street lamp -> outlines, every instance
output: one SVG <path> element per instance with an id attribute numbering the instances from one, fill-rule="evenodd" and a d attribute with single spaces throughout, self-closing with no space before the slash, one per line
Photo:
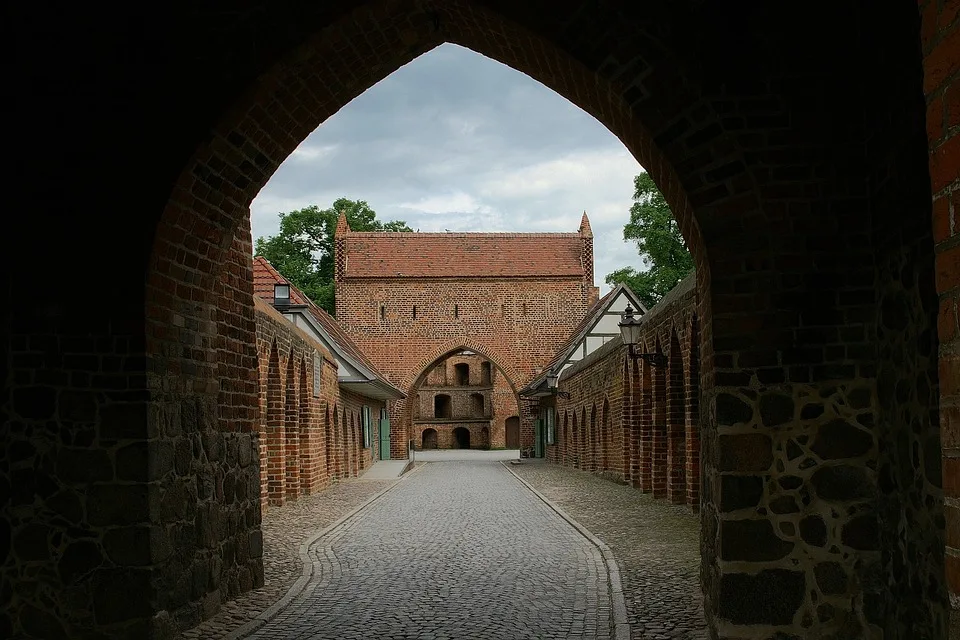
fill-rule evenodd
<path id="1" fill-rule="evenodd" d="M 657 367 L 667 366 L 668 361 L 667 357 L 660 352 L 648 353 L 636 353 L 634 348 L 640 341 L 642 330 L 642 324 L 639 318 L 634 315 L 634 310 L 628 303 L 621 317 L 621 321 L 619 324 L 623 343 L 628 346 L 630 356 L 634 361 L 639 358 L 643 360 L 652 366 Z"/>
<path id="2" fill-rule="evenodd" d="M 559 373 L 552 371 L 546 376 L 547 386 L 551 394 L 566 399 L 570 398 L 569 392 L 561 391 L 558 389 Z"/>

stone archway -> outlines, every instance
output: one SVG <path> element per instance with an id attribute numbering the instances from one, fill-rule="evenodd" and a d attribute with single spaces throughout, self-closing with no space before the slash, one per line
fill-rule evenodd
<path id="1" fill-rule="evenodd" d="M 93 425 L 99 440 L 122 439 L 144 455 L 196 441 L 220 451 L 258 451 L 256 366 L 245 207 L 275 169 L 313 127 L 392 70 L 442 41 L 455 41 L 527 72 L 597 117 L 640 159 L 663 189 L 697 255 L 702 347 L 704 582 L 710 623 L 721 637 L 772 628 L 789 635 L 838 633 L 843 620 L 882 625 L 892 633 L 942 637 L 945 603 L 934 262 L 924 96 L 940 86 L 942 63 L 958 57 L 946 48 L 931 57 L 929 87 L 922 83 L 917 7 L 906 4 L 842 6 L 826 23 L 814 12 L 785 21 L 761 8 L 742 21 L 724 7 L 686 1 L 650 3 L 641 11 L 613 4 L 469 2 L 337 2 L 311 8 L 275 5 L 229 15 L 201 6 L 132 9 L 116 14 L 101 6 L 42 15 L 26 5 L 15 17 L 17 43 L 31 42 L 12 117 L 31 140 L 15 152 L 27 174 L 14 187 L 32 213 L 8 234 L 9 368 L 12 443 L 26 443 L 33 458 L 4 478 L 17 492 L 46 481 L 75 494 L 88 511 L 108 506 L 117 493 L 131 497 L 128 520 L 156 524 L 139 495 L 227 475 L 244 486 L 258 471 L 216 460 L 187 477 L 170 465 L 157 478 L 108 481 L 98 490 L 30 463 L 68 450 L 76 421 Z M 143 631 L 195 613 L 200 600 L 169 598 L 163 586 L 179 572 L 172 560 L 153 566 L 153 577 L 135 585 L 90 575 L 70 588 L 123 602 L 133 592 L 145 594 L 126 618 L 108 624 Z M 778 497 L 765 493 L 754 504 L 731 510 L 736 486 L 786 473 L 807 493 L 831 540 L 823 547 L 784 532 L 766 512 Z M 852 579 L 863 560 L 888 580 L 836 606 L 840 615 L 822 620 L 808 594 L 821 553 Z M 213 571 L 218 545 L 241 547 L 258 534 L 251 523 L 202 549 L 178 548 L 173 556 L 199 574 Z M 830 508 L 839 498 L 822 491 L 825 469 L 853 469 L 866 495 L 854 511 Z M 221 568 L 224 598 L 255 585 L 262 564 L 254 557 Z M 42 573 L 42 601 L 17 603 L 59 613 L 72 609 L 56 569 Z M 9 528 L 15 536 L 31 521 L 66 537 L 70 528 L 27 500 Z M 947 146 L 932 157 L 938 193 L 957 178 Z M 255 510 L 255 500 L 196 499 L 201 512 Z M 103 625 L 91 611 L 60 616 L 77 636 Z M 835 449 L 824 444 L 844 429 L 867 442 L 866 450 Z M 94 448 L 105 477 L 117 478 L 113 448 Z M 938 6 L 926 1 L 928 52 L 936 43 Z M 126 578 L 150 561 L 149 550 L 116 566 Z M 57 283 L 58 295 L 30 305 L 37 283 Z M 752 551 L 732 544 L 747 530 L 764 532 Z M 936 284 L 950 296 L 956 271 L 945 265 Z M 799 470 L 785 454 L 792 442 L 805 449 Z M 171 536 L 185 536 L 194 524 L 170 518 Z M 846 545 L 864 530 L 876 552 Z M 89 273 L 111 274 L 92 296 Z M 116 549 L 106 540 L 95 552 L 106 563 Z M 98 203 L 95 214 L 76 216 L 78 203 Z M 927 599 L 914 598 L 914 584 L 929 585 Z M 815 53 L 804 44 L 811 31 L 819 33 Z M 107 241 L 120 228 L 129 242 Z M 92 86 L 83 69 L 101 70 Z M 954 336 L 945 312 L 944 341 Z M 134 23 L 142 37 L 126 39 Z"/>

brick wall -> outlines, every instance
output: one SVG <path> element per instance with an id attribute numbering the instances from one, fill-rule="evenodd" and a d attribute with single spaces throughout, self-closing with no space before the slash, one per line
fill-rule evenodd
<path id="1" fill-rule="evenodd" d="M 306 333 L 293 325 L 271 306 L 255 297 L 257 351 L 259 355 L 260 399 L 260 497 L 263 505 L 281 505 L 302 495 L 314 493 L 336 479 L 357 476 L 371 465 L 377 454 L 376 421 L 384 404 L 349 391 L 340 391 L 337 379 L 337 363 L 329 352 Z M 369 447 L 363 447 L 362 428 L 362 408 L 370 406 L 371 425 Z M 314 358 L 322 361 L 319 393 L 314 390 Z"/>
<path id="2" fill-rule="evenodd" d="M 555 445 L 547 445 L 547 456 L 551 461 L 610 476 L 672 502 L 699 509 L 699 372 L 695 280 L 691 275 L 644 316 L 643 344 L 637 347 L 638 352 L 659 351 L 668 356 L 667 367 L 652 367 L 642 360 L 632 360 L 618 338 L 609 342 L 563 372 L 559 388 L 571 394 L 569 399 L 556 397 L 557 423 Z"/>
<path id="3" fill-rule="evenodd" d="M 960 298 L 960 204 L 960 65 L 960 1 L 927 0 L 919 3 L 922 18 L 921 42 L 924 58 L 924 92 L 926 99 L 930 181 L 933 198 L 933 236 L 936 254 L 936 285 L 939 296 L 938 332 L 939 336 L 940 424 L 943 453 L 943 487 L 945 495 L 946 537 L 946 571 L 952 607 L 960 607 L 960 332 L 958 328 L 958 302 Z"/>

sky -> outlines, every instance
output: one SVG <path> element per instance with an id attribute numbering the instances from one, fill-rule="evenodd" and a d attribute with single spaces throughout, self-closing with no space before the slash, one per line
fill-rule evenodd
<path id="1" fill-rule="evenodd" d="M 314 204 L 327 209 L 338 197 L 366 201 L 382 221 L 400 219 L 418 231 L 547 232 L 576 232 L 585 210 L 594 232 L 595 282 L 605 292 L 605 275 L 624 266 L 641 267 L 635 244 L 623 242 L 622 229 L 629 219 L 634 177 L 643 170 L 619 140 L 589 114 L 530 77 L 457 45 L 445 44 L 410 62 L 353 100 L 311 133 L 280 167 L 250 205 L 253 239 L 278 233 L 278 214 Z"/>

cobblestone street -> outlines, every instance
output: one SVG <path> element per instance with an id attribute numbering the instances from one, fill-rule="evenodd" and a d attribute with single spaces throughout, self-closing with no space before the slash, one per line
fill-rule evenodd
<path id="1" fill-rule="evenodd" d="M 661 640 L 706 638 L 698 586 L 698 517 L 688 511 L 584 472 L 531 460 L 512 466 L 466 454 L 471 460 L 422 463 L 397 486 L 313 544 L 309 553 L 315 574 L 300 593 L 259 630 L 239 631 L 281 598 L 302 574 L 300 544 L 397 481 L 350 480 L 281 508 L 273 508 L 264 515 L 265 586 L 225 605 L 220 614 L 183 635 L 199 639 L 244 638 L 267 640 L 342 638 L 613 638 L 607 568 L 599 550 L 512 476 L 511 470 L 606 544 L 614 554 L 622 580 L 631 638 Z"/>
<path id="2" fill-rule="evenodd" d="M 613 616 L 607 569 L 599 549 L 533 494 L 497 462 L 444 462 L 425 465 L 312 547 L 309 555 L 316 566 L 315 579 L 271 621 L 248 637 L 262 640 L 344 638 L 491 638 L 610 638 Z"/>
<path id="3" fill-rule="evenodd" d="M 610 547 L 620 568 L 632 638 L 647 640 L 698 640 L 707 638 L 699 586 L 699 517 L 684 507 L 672 505 L 624 485 L 617 484 L 588 473 L 535 460 L 527 460 L 510 468 Z"/>
<path id="4" fill-rule="evenodd" d="M 303 566 L 299 553 L 301 544 L 312 535 L 333 524 L 340 518 L 365 502 L 377 493 L 394 484 L 397 480 L 376 480 L 349 479 L 340 482 L 313 496 L 305 496 L 283 507 L 272 507 L 263 515 L 262 526 L 264 541 L 264 586 L 244 594 L 224 604 L 217 615 L 183 634 L 183 638 L 205 640 L 220 640 L 250 621 L 281 598 L 301 575 Z"/>

